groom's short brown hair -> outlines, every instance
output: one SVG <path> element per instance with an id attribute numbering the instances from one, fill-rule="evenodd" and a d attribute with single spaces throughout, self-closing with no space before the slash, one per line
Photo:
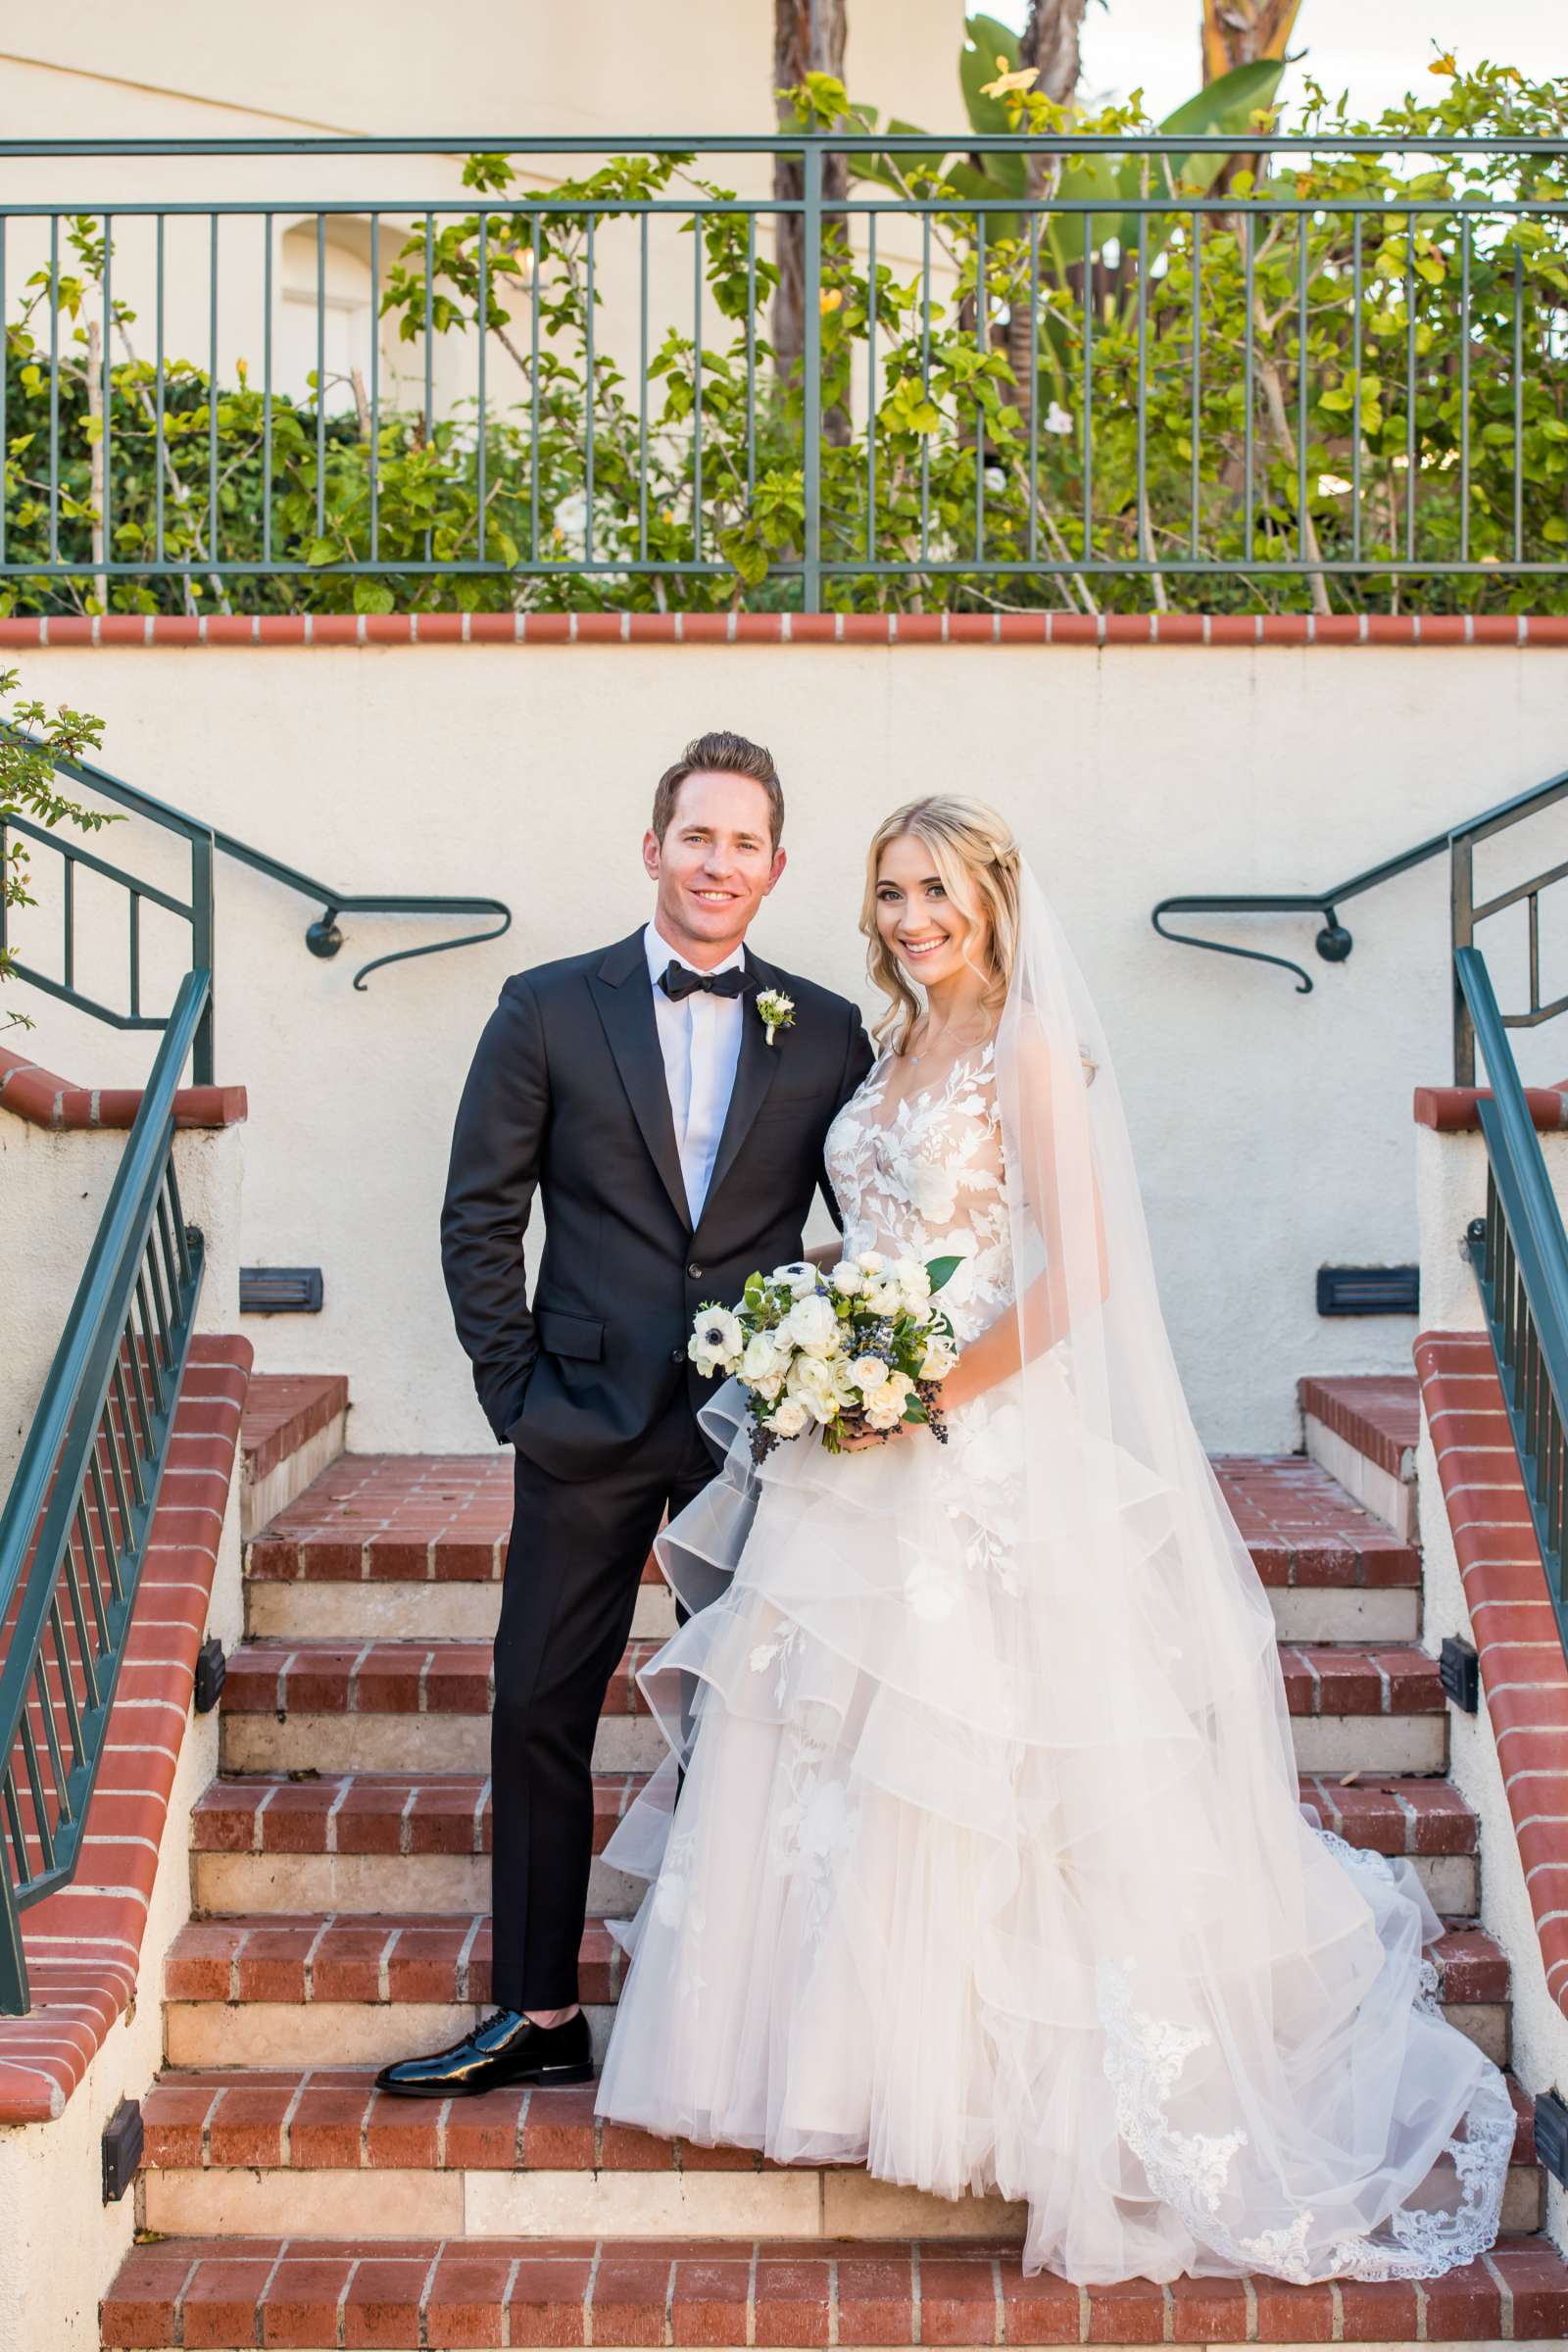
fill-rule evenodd
<path id="1" fill-rule="evenodd" d="M 680 786 L 694 772 L 729 773 L 748 777 L 760 783 L 767 793 L 770 811 L 771 846 L 777 850 L 784 823 L 784 801 L 781 783 L 770 753 L 763 747 L 734 732 L 714 730 L 692 740 L 678 760 L 665 770 L 656 788 L 651 824 L 654 833 L 661 843 L 673 816 Z"/>

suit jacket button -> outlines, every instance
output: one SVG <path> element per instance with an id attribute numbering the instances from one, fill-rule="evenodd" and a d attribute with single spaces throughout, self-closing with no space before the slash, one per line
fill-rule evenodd
<path id="1" fill-rule="evenodd" d="M 686 1349 L 679 1348 L 671 1349 L 671 1361 L 676 1364 L 683 1363 L 686 1359 Z"/>
<path id="2" fill-rule="evenodd" d="M 688 1277 L 693 1280 L 699 1280 L 703 1278 L 704 1270 L 700 1265 L 693 1263 L 688 1265 Z"/>

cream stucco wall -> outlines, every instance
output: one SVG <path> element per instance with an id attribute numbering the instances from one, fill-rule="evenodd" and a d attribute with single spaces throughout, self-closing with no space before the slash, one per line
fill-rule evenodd
<path id="1" fill-rule="evenodd" d="M 1410 1087 L 1448 1074 L 1446 873 L 1438 860 L 1344 909 L 1357 945 L 1344 967 L 1319 963 L 1304 917 L 1210 927 L 1308 960 L 1318 985 L 1304 998 L 1280 971 L 1161 942 L 1148 921 L 1154 901 L 1175 891 L 1320 888 L 1544 776 L 1561 762 L 1562 658 L 1505 651 L 468 647 L 374 650 L 49 650 L 25 658 L 28 689 L 102 713 L 114 769 L 347 890 L 498 892 L 516 911 L 505 940 L 393 966 L 353 991 L 359 961 L 442 933 L 425 919 L 344 919 L 349 943 L 334 963 L 312 958 L 301 936 L 316 908 L 241 867 L 220 863 L 218 1074 L 249 1088 L 242 1262 L 322 1265 L 326 1311 L 249 1324 L 261 1368 L 324 1367 L 351 1375 L 359 1448 L 488 1447 L 441 1288 L 435 1233 L 452 1115 L 473 1044 L 507 972 L 623 935 L 649 910 L 638 849 L 653 779 L 693 731 L 727 724 L 771 743 L 788 785 L 791 865 L 757 928 L 762 952 L 853 994 L 863 985 L 856 919 L 862 847 L 879 816 L 911 792 L 951 784 L 988 794 L 1013 818 L 1078 947 L 1115 1050 L 1141 1168 L 1166 1314 L 1202 1436 L 1214 1447 L 1289 1447 L 1298 1441 L 1294 1383 L 1305 1371 L 1407 1366 L 1409 1319 L 1319 1320 L 1313 1289 L 1318 1264 L 1409 1262 L 1417 1248 Z M 108 1081 L 143 1071 L 151 1050 L 32 996 L 37 1057 L 76 1078 Z M 1563 856 L 1562 830 L 1544 819 L 1505 848 L 1516 873 Z M 1527 1076 L 1554 1076 L 1568 1056 L 1551 1028 L 1519 1041 Z M 109 836 L 109 852 L 171 878 L 172 869 L 129 825 Z M 92 925 L 108 988 L 124 931 L 108 910 Z M 42 905 L 22 943 L 52 939 Z M 1504 1001 L 1519 974 L 1494 952 Z"/>

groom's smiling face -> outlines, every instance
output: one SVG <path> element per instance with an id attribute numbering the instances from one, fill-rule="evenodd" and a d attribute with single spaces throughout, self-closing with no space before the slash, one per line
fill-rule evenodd
<path id="1" fill-rule="evenodd" d="M 772 844 L 770 799 L 763 785 L 747 776 L 701 769 L 684 778 L 662 839 L 650 830 L 644 841 L 644 865 L 658 887 L 656 921 L 661 934 L 700 969 L 720 961 L 740 942 L 761 903 L 784 871 L 785 852 Z"/>

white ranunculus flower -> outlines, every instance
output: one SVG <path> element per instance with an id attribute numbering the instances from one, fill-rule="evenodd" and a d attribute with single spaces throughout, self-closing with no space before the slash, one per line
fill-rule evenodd
<path id="1" fill-rule="evenodd" d="M 866 1392 L 865 1400 L 868 1413 L 890 1413 L 896 1418 L 902 1418 L 910 1391 L 910 1385 L 904 1375 L 894 1372 L 878 1388 Z"/>
<path id="2" fill-rule="evenodd" d="M 764 1378 L 752 1381 L 750 1384 L 755 1393 L 765 1401 L 770 1402 L 778 1397 L 783 1388 L 784 1381 L 782 1372 L 777 1371 Z"/>
<path id="3" fill-rule="evenodd" d="M 857 1386 L 866 1393 L 881 1387 L 888 1378 L 888 1366 L 882 1358 L 869 1354 L 855 1360 L 851 1367 L 852 1376 Z"/>
<path id="4" fill-rule="evenodd" d="M 927 1380 L 942 1380 L 955 1368 L 957 1360 L 956 1350 L 945 1337 L 938 1335 L 928 1343 L 920 1369 L 920 1378 Z"/>
<path id="5" fill-rule="evenodd" d="M 866 1283 L 865 1303 L 872 1314 L 879 1316 L 895 1316 L 902 1310 L 904 1303 L 903 1293 L 898 1283 L 889 1276 L 875 1276 Z"/>
<path id="6" fill-rule="evenodd" d="M 853 1367 L 843 1354 L 835 1354 L 826 1359 L 828 1369 L 833 1379 L 835 1393 L 843 1406 L 858 1401 L 858 1385 L 855 1379 Z"/>
<path id="7" fill-rule="evenodd" d="M 931 1290 L 930 1277 L 924 1264 L 917 1260 L 907 1258 L 899 1260 L 892 1272 L 910 1300 L 922 1300 L 929 1298 Z"/>
<path id="8" fill-rule="evenodd" d="M 829 1278 L 832 1288 L 838 1295 L 853 1298 L 863 1288 L 863 1278 L 860 1270 L 852 1260 L 844 1259 L 832 1269 Z"/>
<path id="9" fill-rule="evenodd" d="M 824 1356 L 837 1345 L 838 1321 L 831 1300 L 821 1296 L 799 1297 L 783 1322 L 781 1331 L 791 1344 L 813 1356 Z"/>
<path id="10" fill-rule="evenodd" d="M 876 1431 L 891 1430 L 903 1420 L 903 1409 L 901 1405 L 896 1407 L 868 1407 L 865 1416 L 867 1426 Z"/>
<path id="11" fill-rule="evenodd" d="M 791 1440 L 800 1435 L 812 1417 L 804 1403 L 791 1396 L 786 1396 L 775 1408 L 769 1417 L 767 1424 L 778 1437 Z"/>
<path id="12" fill-rule="evenodd" d="M 885 1261 L 882 1253 L 874 1250 L 858 1252 L 856 1262 L 864 1274 L 875 1275 L 882 1271 Z"/>
<path id="13" fill-rule="evenodd" d="M 738 1319 L 731 1310 L 714 1307 L 703 1311 L 696 1320 L 687 1350 L 689 1357 L 706 1376 L 720 1368 L 730 1372 L 739 1363 L 744 1344 L 744 1336 Z"/>

